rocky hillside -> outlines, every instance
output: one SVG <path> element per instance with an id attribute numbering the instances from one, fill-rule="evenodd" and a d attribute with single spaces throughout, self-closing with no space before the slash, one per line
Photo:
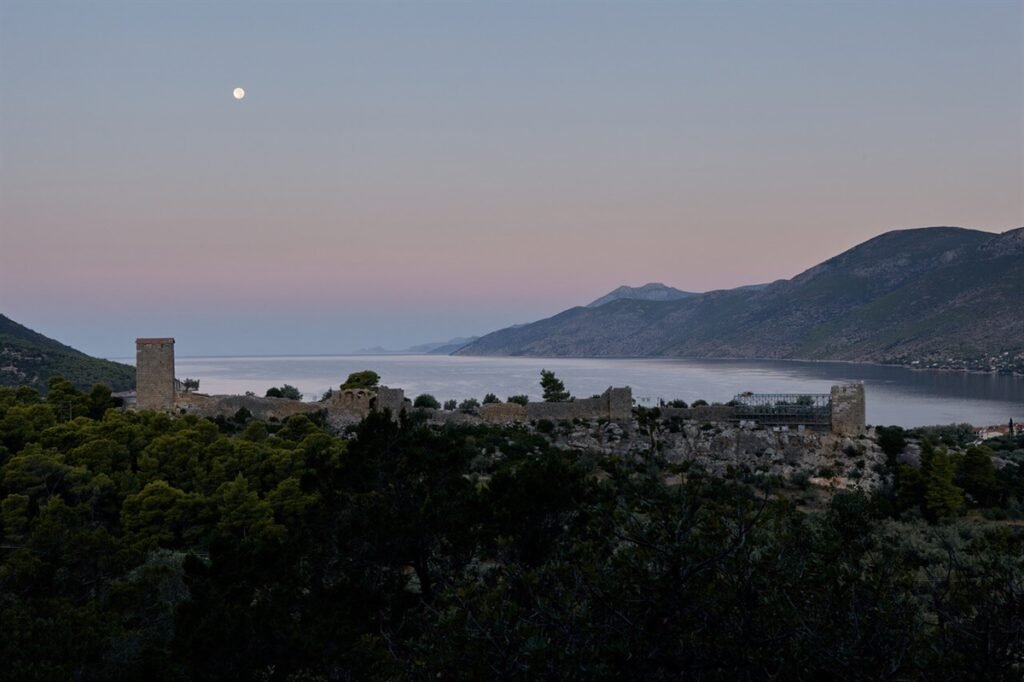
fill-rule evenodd
<path id="1" fill-rule="evenodd" d="M 29 386 L 45 393 L 50 376 L 60 375 L 69 380 L 81 389 L 87 389 L 97 383 L 106 384 L 116 391 L 135 388 L 135 369 L 131 366 L 100 359 L 94 358 L 25 327 L 0 314 L 0 386 Z"/>
<path id="2" fill-rule="evenodd" d="M 616 300 L 640 300 L 661 301 L 678 300 L 697 295 L 692 292 L 683 291 L 660 283 L 649 283 L 639 287 L 622 286 L 588 304 L 587 307 L 594 308 Z"/>
<path id="3" fill-rule="evenodd" d="M 494 332 L 457 351 L 466 355 L 633 356 L 823 359 L 884 362 L 917 366 L 1024 371 L 1024 227 L 998 235 L 949 226 L 889 232 L 859 245 L 792 278 L 763 286 L 710 292 L 672 301 L 616 300 L 596 308 L 576 307 L 542 321 Z"/>

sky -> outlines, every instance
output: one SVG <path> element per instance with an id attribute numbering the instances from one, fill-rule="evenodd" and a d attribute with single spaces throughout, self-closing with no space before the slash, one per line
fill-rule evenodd
<path id="1" fill-rule="evenodd" d="M 1023 0 L 770 2 L 61 2 L 0 0 L 0 313 L 96 356 L 132 357 L 136 336 L 174 336 L 178 355 L 332 354 L 377 345 L 395 348 L 491 331 L 586 303 L 620 285 L 657 281 L 693 292 L 783 279 L 890 229 L 950 224 L 997 232 L 1024 225 L 1024 4 Z"/>

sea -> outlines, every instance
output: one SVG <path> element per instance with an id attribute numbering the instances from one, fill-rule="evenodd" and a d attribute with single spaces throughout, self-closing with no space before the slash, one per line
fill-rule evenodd
<path id="1" fill-rule="evenodd" d="M 659 400 L 726 402 L 741 392 L 768 393 L 827 393 L 835 383 L 864 382 L 868 424 L 910 427 L 965 422 L 980 426 L 1024 421 L 1024 377 L 945 371 L 926 371 L 858 363 L 734 360 L 483 357 L 416 355 L 341 355 L 329 356 L 177 357 L 176 376 L 199 379 L 202 394 L 240 394 L 249 391 L 262 396 L 269 387 L 290 384 L 302 391 L 305 400 L 318 400 L 328 389 L 337 388 L 351 372 L 370 369 L 378 373 L 383 384 L 404 389 L 408 398 L 427 392 L 439 400 L 475 398 L 480 400 L 489 392 L 503 400 L 511 395 L 526 394 L 533 400 L 540 400 L 539 378 L 541 369 L 553 370 L 574 396 L 586 397 L 603 392 L 609 386 L 631 386 L 638 405 L 655 406 Z"/>

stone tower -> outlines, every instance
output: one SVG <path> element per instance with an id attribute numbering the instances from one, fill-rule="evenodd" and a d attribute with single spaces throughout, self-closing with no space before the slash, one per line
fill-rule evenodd
<path id="1" fill-rule="evenodd" d="M 851 383 L 853 384 L 837 385 L 831 387 L 831 429 L 833 433 L 848 435 L 861 435 L 866 431 L 865 398 L 864 383 Z"/>
<path id="2" fill-rule="evenodd" d="M 175 385 L 174 338 L 139 338 L 135 341 L 137 346 L 136 375 L 137 408 L 142 410 L 173 411 L 175 404 Z"/>

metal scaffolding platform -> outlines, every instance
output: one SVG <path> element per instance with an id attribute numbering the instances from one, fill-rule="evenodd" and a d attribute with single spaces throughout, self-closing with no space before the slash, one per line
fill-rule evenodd
<path id="1" fill-rule="evenodd" d="M 831 396 L 827 394 L 764 394 L 744 393 L 735 396 L 733 402 L 735 406 L 737 419 L 754 421 L 766 425 L 802 425 L 812 427 L 829 427 L 831 422 Z"/>

